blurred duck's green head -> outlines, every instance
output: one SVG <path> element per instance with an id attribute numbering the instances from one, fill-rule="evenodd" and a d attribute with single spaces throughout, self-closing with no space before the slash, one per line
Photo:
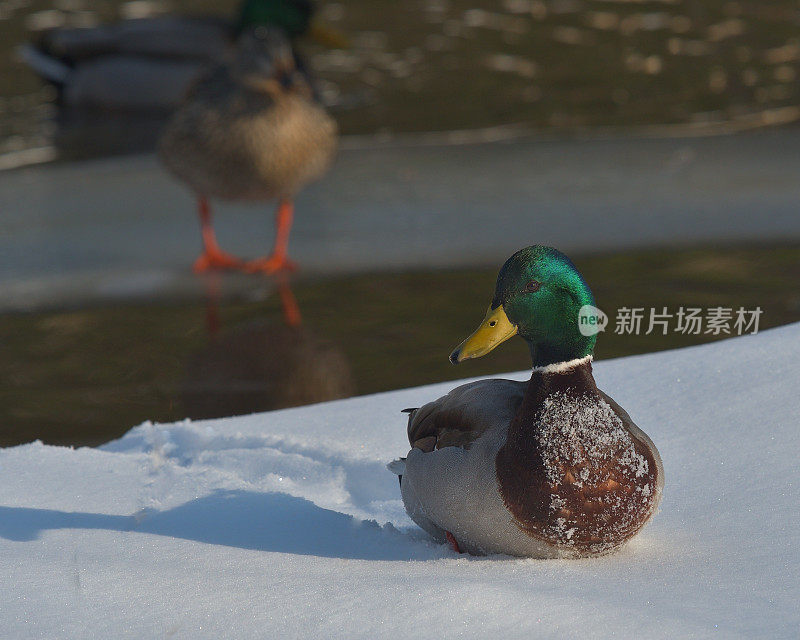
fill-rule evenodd
<path id="1" fill-rule="evenodd" d="M 239 18 L 238 29 L 240 31 L 261 25 L 279 27 L 291 38 L 297 37 L 304 34 L 308 31 L 314 10 L 311 0 L 244 0 L 241 6 Z"/>
<path id="2" fill-rule="evenodd" d="M 583 357 L 592 353 L 597 335 L 584 336 L 579 329 L 579 312 L 584 305 L 594 305 L 594 299 L 590 289 L 577 269 L 567 256 L 550 247 L 535 245 L 519 251 L 506 261 L 498 275 L 494 296 L 485 319 L 476 331 L 452 352 L 450 359 L 454 364 L 484 355 L 509 338 L 518 334 L 525 339 L 529 346 L 534 366 L 544 366 Z"/>

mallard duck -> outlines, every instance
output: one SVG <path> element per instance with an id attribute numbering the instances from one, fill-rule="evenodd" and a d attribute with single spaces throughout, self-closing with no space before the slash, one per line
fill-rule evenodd
<path id="1" fill-rule="evenodd" d="M 579 311 L 594 302 L 592 292 L 572 262 L 557 250 L 543 246 L 531 246 L 517 252 L 502 265 L 489 311 L 479 328 L 450 354 L 453 364 L 484 355 L 516 334 L 528 343 L 534 367 L 529 382 L 493 379 L 465 384 L 420 408 L 409 410 L 408 436 L 412 447 L 406 459 L 393 462 L 389 468 L 400 476 L 402 498 L 409 517 L 438 540 L 449 541 L 455 550 L 478 554 L 496 553 L 541 558 L 597 556 L 617 550 L 654 516 L 663 490 L 663 465 L 654 443 L 613 399 L 598 389 L 592 375 L 592 354 L 597 336 L 579 330 Z"/>
<path id="2" fill-rule="evenodd" d="M 313 94 L 304 74 L 297 69 L 290 42 L 281 30 L 270 27 L 258 27 L 242 35 L 235 58 L 211 72 L 195 86 L 182 107 L 178 109 L 164 130 L 159 146 L 160 157 L 170 171 L 194 190 L 198 197 L 204 251 L 193 266 L 196 273 L 211 269 L 241 268 L 247 271 L 268 273 L 295 268 L 287 256 L 288 239 L 293 216 L 293 196 L 300 188 L 323 174 L 332 160 L 337 142 L 337 125 L 313 99 Z M 208 198 L 244 201 L 261 201 L 277 198 L 279 202 L 273 251 L 269 257 L 245 262 L 221 251 L 214 236 Z"/>
<path id="3" fill-rule="evenodd" d="M 342 46 L 345 40 L 337 33 L 312 21 L 313 6 L 310 0 L 244 0 L 235 20 L 213 17 L 171 15 L 134 19 L 88 28 L 58 28 L 44 32 L 36 44 L 24 45 L 20 50 L 21 57 L 38 75 L 58 88 L 60 104 L 68 108 L 135 111 L 170 111 L 177 107 L 193 83 L 210 67 L 222 62 L 242 31 L 260 25 L 278 26 L 292 39 L 310 33 L 315 39 L 332 46 Z"/>

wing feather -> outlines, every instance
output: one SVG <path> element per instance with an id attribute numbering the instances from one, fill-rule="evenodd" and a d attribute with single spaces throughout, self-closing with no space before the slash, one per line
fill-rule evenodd
<path id="1" fill-rule="evenodd" d="M 501 379 L 489 379 L 461 385 L 442 397 L 409 412 L 408 433 L 409 441 L 412 446 L 427 451 L 453 446 L 467 448 L 488 429 L 502 423 L 509 423 L 517 411 L 522 400 L 527 383 Z"/>

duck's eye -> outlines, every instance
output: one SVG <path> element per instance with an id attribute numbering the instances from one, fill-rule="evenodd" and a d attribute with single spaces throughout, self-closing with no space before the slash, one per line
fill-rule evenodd
<path id="1" fill-rule="evenodd" d="M 535 280 L 532 280 L 527 283 L 525 287 L 525 292 L 534 292 L 538 291 L 541 286 L 541 283 Z"/>

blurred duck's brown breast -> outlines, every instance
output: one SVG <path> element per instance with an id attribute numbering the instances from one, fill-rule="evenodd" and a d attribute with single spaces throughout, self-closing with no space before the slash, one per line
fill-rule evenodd
<path id="1" fill-rule="evenodd" d="M 231 200 L 261 200 L 292 195 L 308 182 L 320 177 L 330 164 L 336 148 L 337 130 L 335 123 L 322 108 L 300 93 L 286 90 L 274 81 L 267 80 L 262 83 L 244 84 L 232 78 L 223 67 L 200 82 L 186 102 L 175 114 L 163 134 L 159 149 L 162 160 L 173 173 L 201 195 Z"/>

